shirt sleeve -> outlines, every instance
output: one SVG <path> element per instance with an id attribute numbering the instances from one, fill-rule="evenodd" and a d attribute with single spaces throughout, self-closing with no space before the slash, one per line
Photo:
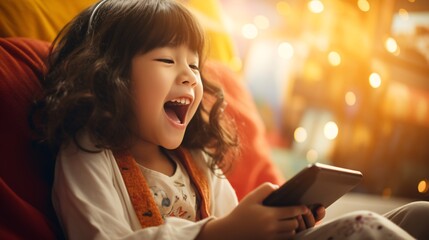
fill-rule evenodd
<path id="1" fill-rule="evenodd" d="M 216 174 L 212 174 L 211 186 L 212 190 L 211 194 L 211 210 L 212 216 L 218 217 L 222 217 L 228 214 L 237 206 L 238 202 L 236 194 L 233 188 L 229 182 L 223 174 L 224 173 L 219 173 L 222 175 Z"/>
<path id="2" fill-rule="evenodd" d="M 136 216 L 131 204 L 124 203 L 126 198 L 116 185 L 120 184 L 115 177 L 114 158 L 110 151 L 104 151 L 97 153 L 87 153 L 70 144 L 67 148 L 62 148 L 57 159 L 52 197 L 55 209 L 68 239 L 194 239 L 198 234 L 204 224 L 212 218 L 196 222 L 178 218 L 167 218 L 166 222 L 160 226 L 142 229 L 136 226 Z"/>

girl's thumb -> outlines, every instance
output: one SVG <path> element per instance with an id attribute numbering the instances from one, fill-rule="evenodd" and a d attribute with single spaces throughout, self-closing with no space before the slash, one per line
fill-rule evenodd
<path id="1" fill-rule="evenodd" d="M 262 203 L 265 198 L 271 193 L 275 190 L 278 189 L 278 186 L 271 183 L 265 182 L 267 183 L 264 183 L 259 186 L 247 195 L 242 201 L 243 202 Z"/>

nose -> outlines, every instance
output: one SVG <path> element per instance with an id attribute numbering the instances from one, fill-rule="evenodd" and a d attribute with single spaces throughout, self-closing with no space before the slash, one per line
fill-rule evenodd
<path id="1" fill-rule="evenodd" d="M 185 85 L 193 87 L 197 84 L 197 77 L 193 71 L 189 69 L 186 69 L 182 71 L 177 78 L 177 83 L 181 85 Z"/>

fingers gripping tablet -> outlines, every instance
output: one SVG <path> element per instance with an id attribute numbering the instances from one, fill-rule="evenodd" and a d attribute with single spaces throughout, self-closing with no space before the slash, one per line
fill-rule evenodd
<path id="1" fill-rule="evenodd" d="M 305 205 L 312 209 L 315 207 L 322 205 L 326 208 L 346 193 L 353 189 L 362 179 L 362 173 L 358 171 L 336 167 L 320 163 L 316 163 L 310 165 L 301 171 L 275 191 L 268 196 L 263 202 L 264 205 L 269 206 L 282 206 Z"/>

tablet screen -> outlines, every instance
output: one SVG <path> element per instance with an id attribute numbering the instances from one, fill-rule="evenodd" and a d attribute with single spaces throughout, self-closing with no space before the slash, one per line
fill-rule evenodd
<path id="1" fill-rule="evenodd" d="M 322 205 L 326 208 L 346 193 L 353 189 L 362 179 L 362 173 L 358 171 L 336 167 L 320 163 L 316 163 L 310 165 L 304 169 L 271 194 L 264 200 L 263 204 L 269 206 L 283 206 L 306 205 L 312 208 L 312 206 Z"/>

